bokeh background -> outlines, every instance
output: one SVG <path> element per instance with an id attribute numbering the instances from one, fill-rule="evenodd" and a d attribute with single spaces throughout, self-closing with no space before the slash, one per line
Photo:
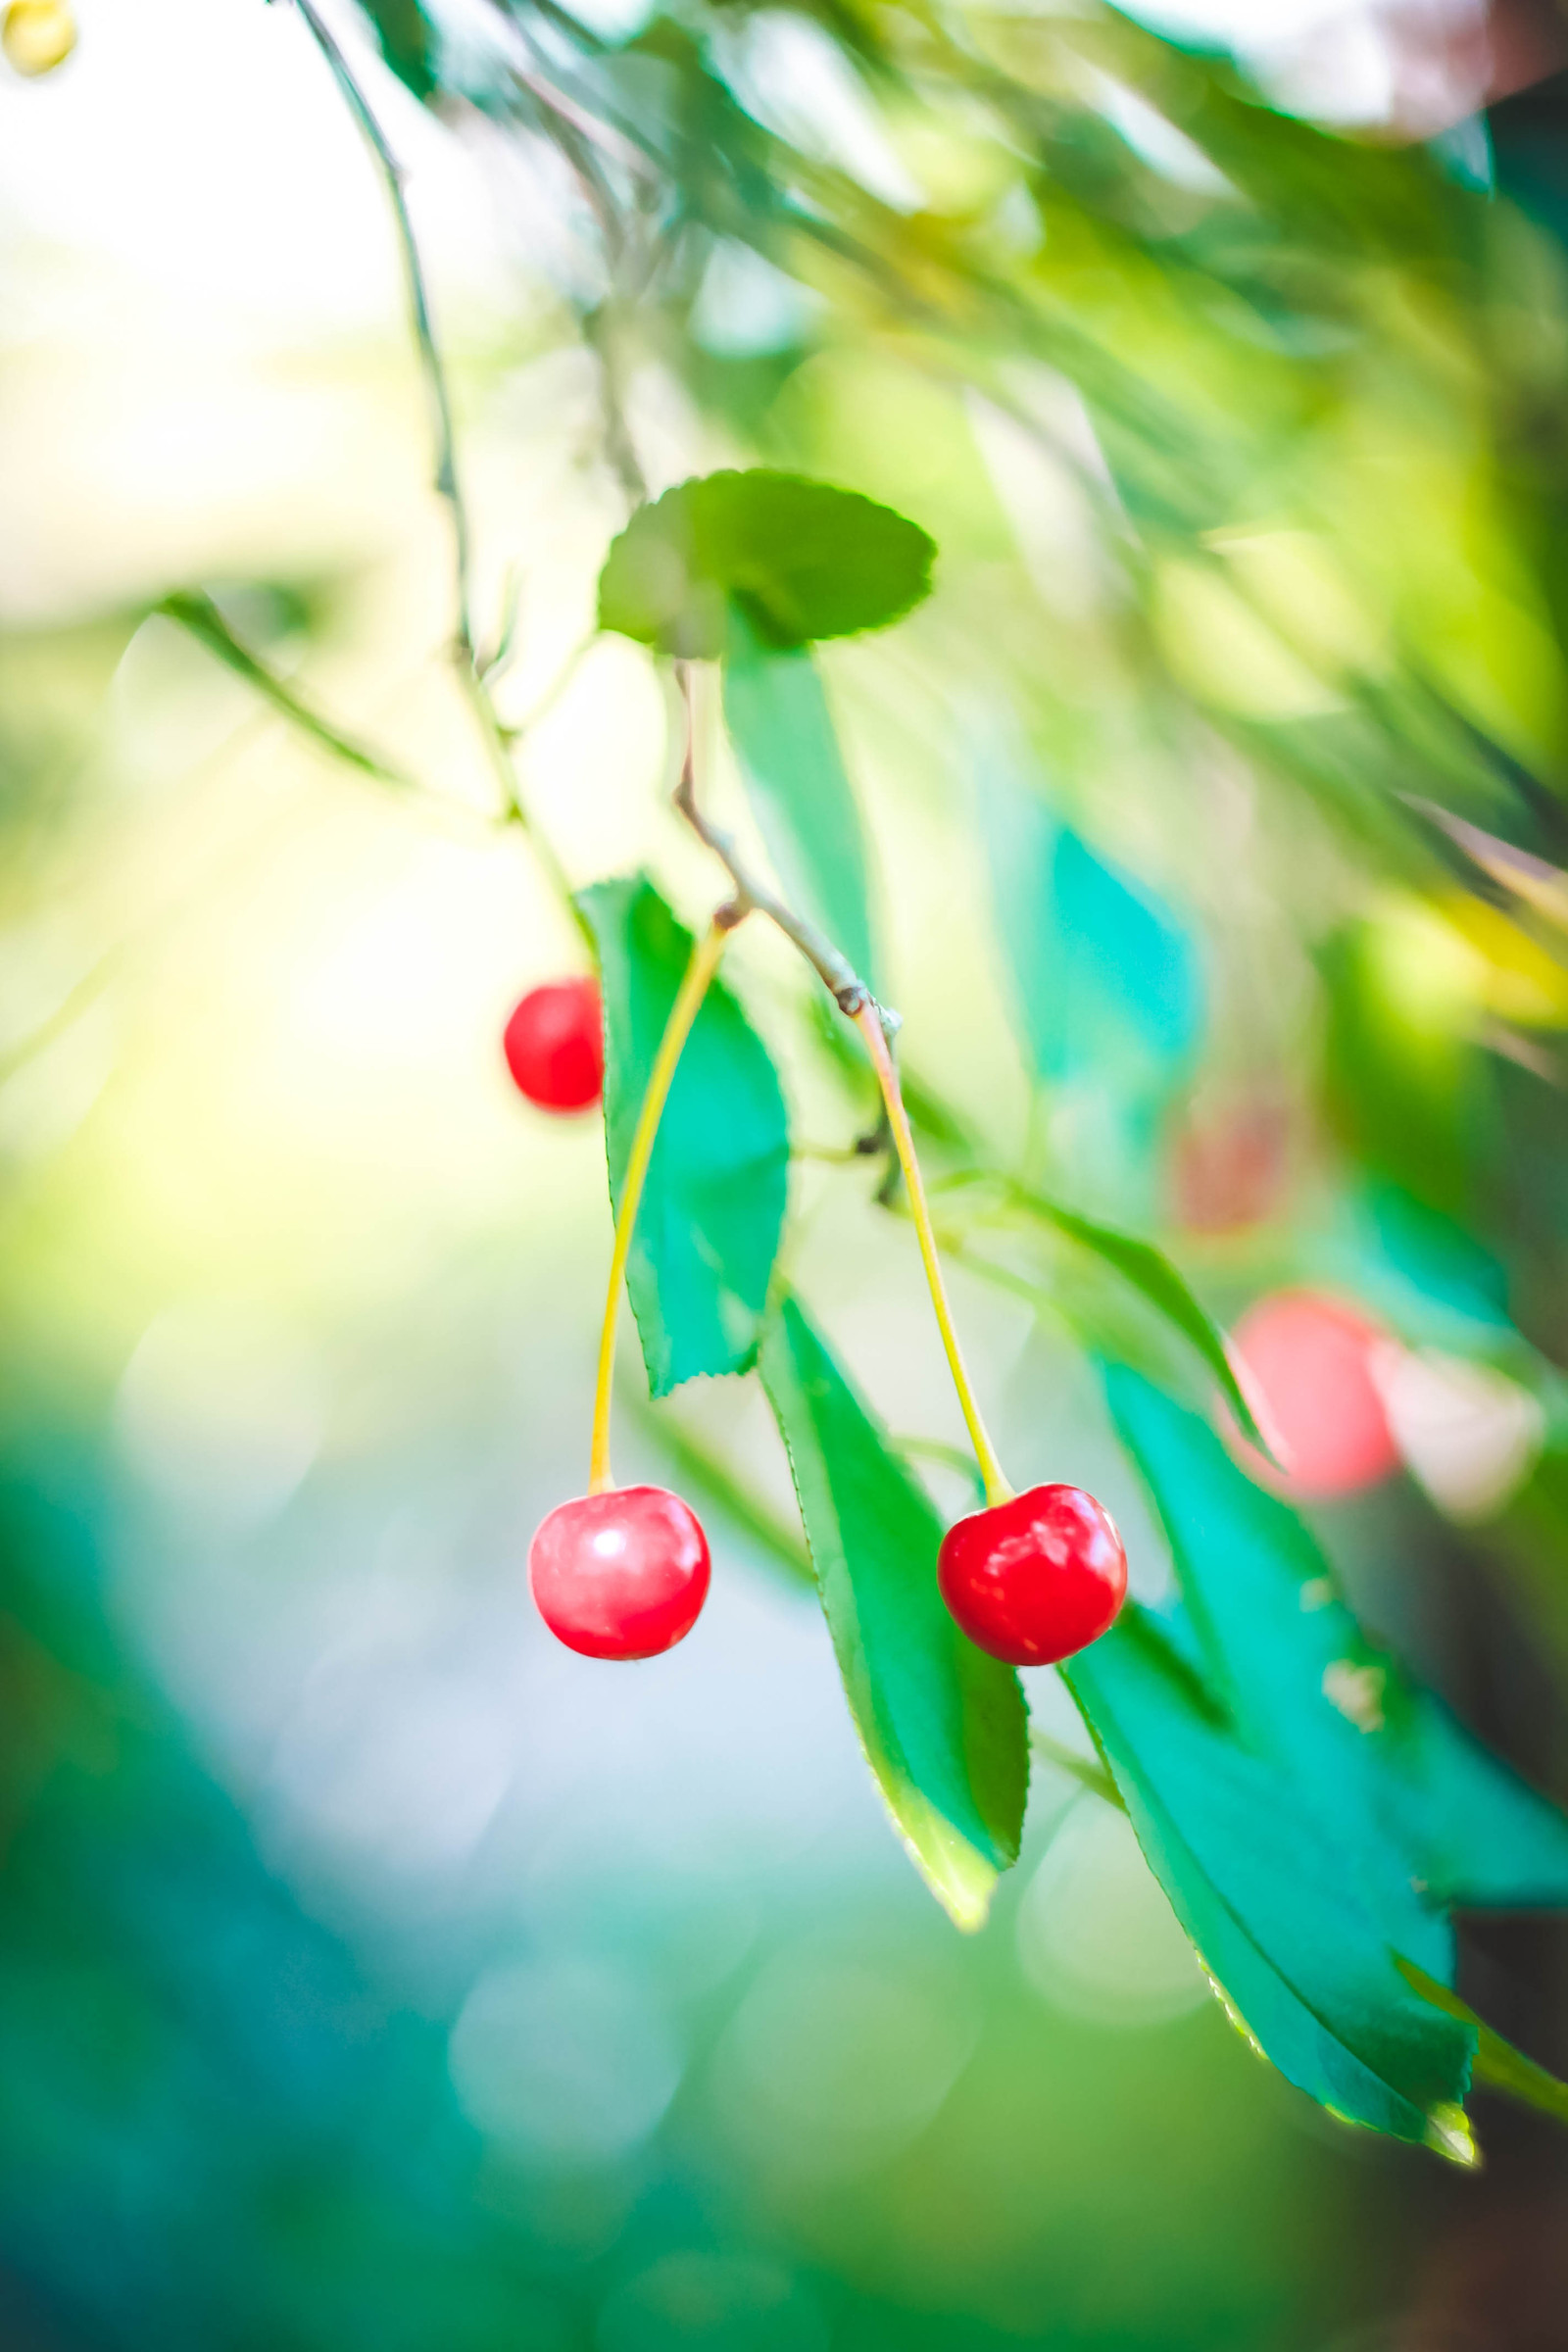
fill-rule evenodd
<path id="1" fill-rule="evenodd" d="M 0 2333 L 19 2352 L 1486 2352 L 1561 2345 L 1568 2164 L 1550 2127 L 1480 2102 L 1490 2168 L 1478 2178 L 1350 2133 L 1282 2085 L 1227 2025 L 1122 1822 L 1039 1763 L 1024 1857 L 984 1935 L 958 1936 L 890 1837 L 858 1752 L 815 1600 L 780 1552 L 714 1510 L 713 1600 L 680 1650 L 634 1672 L 580 1661 L 551 1643 L 526 1602 L 532 1526 L 581 1481 L 608 1246 L 602 1137 L 529 1111 L 509 1089 L 499 1030 L 513 1002 L 582 949 L 516 829 L 488 821 L 493 786 L 446 645 L 452 565 L 383 190 L 295 13 L 260 0 L 80 0 L 76 53 L 37 82 L 0 78 Z M 638 648 L 591 635 L 596 571 L 627 510 L 611 418 L 655 489 L 753 453 L 882 496 L 921 520 L 943 551 L 933 603 L 887 640 L 834 651 L 825 666 L 876 849 L 909 1064 L 999 1158 L 1166 1241 L 1226 1316 L 1285 1280 L 1353 1296 L 1404 1350 L 1403 1466 L 1317 1514 L 1370 1617 L 1544 1786 L 1568 1788 L 1561 1033 L 1568 997 L 1551 923 L 1494 885 L 1411 803 L 1435 804 L 1541 860 L 1548 895 L 1568 767 L 1568 115 L 1554 113 L 1550 13 L 1493 25 L 1463 8 L 995 11 L 991 58 L 1047 91 L 1055 150 L 1044 162 L 851 69 L 857 41 L 898 48 L 886 19 L 733 12 L 714 37 L 751 117 L 855 180 L 941 309 L 959 230 L 1040 288 L 1094 356 L 976 327 L 967 380 L 936 338 L 823 266 L 816 278 L 700 226 L 634 300 L 602 254 L 558 153 L 483 94 L 492 12 L 442 16 L 458 92 L 421 107 L 350 6 L 330 11 L 406 168 L 458 397 L 478 607 L 516 603 L 516 655 L 498 686 L 530 805 L 573 879 L 653 866 L 687 913 L 714 878 L 664 808 L 665 708 Z M 797 1168 L 794 1271 L 895 1432 L 961 1438 L 906 1230 L 828 1157 Z M 1137 1584 L 1169 1573 L 1072 1340 L 1104 1304 L 1063 1252 L 1075 1322 L 955 1268 L 957 1309 L 1013 1475 L 1080 1479 L 1121 1518 Z M 1565 1941 L 1552 1923 L 1495 1922 L 1466 1942 L 1466 1990 L 1540 2059 L 1565 2061 Z M 748 934 L 739 981 L 788 1076 L 799 1127 L 841 1152 L 855 1133 L 846 1084 L 775 949 Z M 201 586 L 284 679 L 423 788 L 400 793 L 336 762 L 153 606 Z M 1001 944 L 1021 810 L 1048 808 L 1089 862 L 1008 936 L 1056 940 L 1057 1014 Z M 674 1409 L 768 1506 L 787 1498 L 777 1443 L 748 1388 Z M 1150 910 L 1104 1011 L 1096 876 Z M 621 1464 L 668 1477 L 668 1429 L 622 1400 Z M 599 5 L 612 55 L 647 13 Z M 1194 138 L 1218 80 L 1221 162 Z"/>

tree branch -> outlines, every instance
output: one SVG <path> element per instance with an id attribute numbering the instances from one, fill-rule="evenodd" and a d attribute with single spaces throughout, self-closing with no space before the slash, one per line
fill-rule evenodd
<path id="1" fill-rule="evenodd" d="M 789 906 L 748 867 L 732 835 L 712 823 L 700 809 L 696 796 L 696 710 L 691 665 L 683 660 L 675 664 L 684 709 L 686 736 L 680 775 L 673 794 L 673 807 L 725 867 L 735 885 L 738 906 L 764 913 L 812 966 L 844 1013 L 852 1019 L 876 999 L 846 956 L 819 929 Z M 884 1029 L 890 1031 L 899 1025 L 899 1015 L 878 1005 Z"/>
<path id="2" fill-rule="evenodd" d="M 470 607 L 470 527 L 458 470 L 452 405 L 444 362 L 434 334 L 424 270 L 406 200 L 404 173 L 352 68 L 313 0 L 293 1 L 322 55 L 368 148 L 386 189 L 402 256 L 416 342 L 426 387 L 436 456 L 435 488 L 450 509 L 454 541 L 456 622 L 454 652 L 461 681 L 503 796 L 507 818 L 525 832 L 550 880 L 580 930 L 586 928 L 572 899 L 569 882 L 553 850 L 531 818 L 522 798 L 507 732 L 489 693 L 475 643 Z"/>

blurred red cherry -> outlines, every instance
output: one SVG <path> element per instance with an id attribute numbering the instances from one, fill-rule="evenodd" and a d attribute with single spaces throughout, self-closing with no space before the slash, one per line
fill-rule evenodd
<path id="1" fill-rule="evenodd" d="M 1052 1665 L 1082 1649 L 1109 1629 L 1124 1599 L 1127 1580 L 1126 1554 L 1113 1521 L 1097 1500 L 1078 1487 L 1057 1484 L 1039 1487 L 956 1522 L 945 1537 L 939 1553 L 938 1580 L 944 1600 L 958 1626 L 982 1650 L 1014 1665 Z"/>
<path id="2" fill-rule="evenodd" d="M 564 1644 L 581 1654 L 604 1659 L 642 1659 L 669 1649 L 692 1629 L 710 1589 L 710 1551 L 701 1524 L 684 1500 L 664 1489 L 641 1485 L 575 1497 L 553 1510 L 539 1526 L 530 1546 L 528 1568 L 533 1598 L 549 1628 Z"/>
<path id="3" fill-rule="evenodd" d="M 503 1043 L 508 1066 L 519 1091 L 536 1105 L 560 1114 L 582 1110 L 599 1102 L 603 1086 L 604 1054 L 600 990 L 592 977 L 575 977 L 534 988 L 520 1000 L 507 1023 Z"/>
<path id="4" fill-rule="evenodd" d="M 1386 1335 L 1355 1308 L 1331 1296 L 1304 1290 L 1274 1293 L 1252 1304 L 1232 1332 L 1231 1352 L 1244 1389 L 1280 1466 L 1276 1472 L 1238 1435 L 1234 1444 L 1268 1482 L 1305 1500 L 1344 1495 L 1375 1484 L 1396 1468 L 1399 1456 L 1373 1372 L 1375 1352 L 1387 1343 Z"/>

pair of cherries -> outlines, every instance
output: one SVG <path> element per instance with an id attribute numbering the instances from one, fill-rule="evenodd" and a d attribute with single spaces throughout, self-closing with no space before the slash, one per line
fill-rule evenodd
<path id="1" fill-rule="evenodd" d="M 1047 1665 L 1070 1656 L 1108 1630 L 1127 1589 L 1125 1552 L 1112 1520 L 1095 1499 L 1077 1487 L 1048 1484 L 962 1519 L 948 1532 L 939 1553 L 938 1580 L 945 1602 L 959 1627 L 980 1648 L 1013 1665 Z M 710 1550 L 701 1523 L 682 1499 L 661 1487 L 637 1486 L 589 1494 L 561 1504 L 544 1519 L 529 1549 L 529 1576 L 535 1601 L 551 1630 L 571 1649 L 598 1659 L 641 1659 L 665 1651 L 691 1632 L 711 1581 Z M 514 1080 L 529 1102 L 555 1112 L 581 1111 L 600 1100 L 604 1054 L 599 990 L 592 979 L 580 977 L 536 988 L 521 1000 L 507 1024 L 503 1046 Z"/>
<path id="2" fill-rule="evenodd" d="M 1124 1549 L 1113 1522 L 1097 1500 L 1073 1485 L 1046 1485 L 958 1521 L 949 1531 L 939 1550 L 938 1581 L 945 1602 L 959 1627 L 980 1648 L 1013 1665 L 1054 1664 L 1086 1646 L 1108 1629 L 1125 1597 L 1127 1574 Z M 570 1648 L 597 1658 L 641 1659 L 670 1648 L 692 1629 L 709 1590 L 711 1563 L 704 1529 L 688 1505 L 666 1489 L 639 1486 L 578 1496 L 555 1508 L 540 1525 L 529 1551 L 529 1576 L 535 1600 L 550 1629 Z"/>

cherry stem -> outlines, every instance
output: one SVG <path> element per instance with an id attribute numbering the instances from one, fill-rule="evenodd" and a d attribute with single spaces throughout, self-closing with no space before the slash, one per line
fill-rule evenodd
<path id="1" fill-rule="evenodd" d="M 852 1015 L 864 1036 L 883 1098 L 899 1162 L 904 1177 L 932 1301 L 947 1359 L 982 1477 L 988 1505 L 994 1506 L 1009 1499 L 1014 1492 L 1006 1478 L 990 1438 L 968 1377 L 946 1292 L 931 1216 L 896 1069 L 878 1006 L 868 1002 Z"/>
<path id="2" fill-rule="evenodd" d="M 610 1429 L 615 1337 L 620 1298 L 637 1214 L 662 1113 L 684 1045 L 721 959 L 731 931 L 746 910 L 728 906 L 720 910 L 694 949 L 663 1032 L 642 1102 L 627 1160 L 618 1207 L 598 1363 L 591 1443 L 589 1493 L 599 1494 L 613 1486 L 610 1460 Z"/>

